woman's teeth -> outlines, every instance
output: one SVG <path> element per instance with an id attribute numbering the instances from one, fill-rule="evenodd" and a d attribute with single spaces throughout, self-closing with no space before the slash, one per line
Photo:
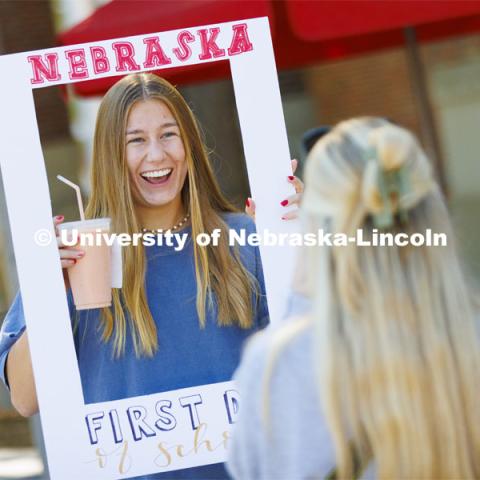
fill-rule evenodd
<path id="1" fill-rule="evenodd" d="M 161 169 L 163 170 L 152 171 L 146 172 L 141 174 L 142 177 L 147 178 L 156 178 L 165 176 L 169 174 L 172 170 L 173 169 Z"/>
<path id="2" fill-rule="evenodd" d="M 171 175 L 172 169 L 170 168 L 166 169 L 164 169 L 153 171 L 145 172 L 141 174 L 142 178 L 143 178 L 148 182 L 153 184 L 157 184 L 166 182 L 168 180 L 170 173 Z"/>

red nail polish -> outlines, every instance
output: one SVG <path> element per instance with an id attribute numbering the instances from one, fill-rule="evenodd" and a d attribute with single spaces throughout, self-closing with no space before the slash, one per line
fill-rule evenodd
<path id="1" fill-rule="evenodd" d="M 284 206 L 288 205 L 288 200 L 283 200 L 281 203 L 282 206 Z"/>
<path id="2" fill-rule="evenodd" d="M 64 218 L 64 216 L 62 215 L 58 215 L 60 216 L 56 216 L 56 218 L 58 221 L 62 221 Z"/>
<path id="3" fill-rule="evenodd" d="M 288 176 L 288 178 L 291 182 L 292 181 L 296 178 L 293 176 Z"/>
<path id="4" fill-rule="evenodd" d="M 250 207 L 250 201 L 247 197 L 246 204 L 247 205 L 245 206 Z"/>

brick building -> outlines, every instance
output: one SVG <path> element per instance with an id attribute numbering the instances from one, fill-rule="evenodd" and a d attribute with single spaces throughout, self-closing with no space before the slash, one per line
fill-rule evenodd
<path id="1" fill-rule="evenodd" d="M 478 126 L 480 122 L 480 35 L 468 35 L 420 46 L 420 57 L 423 67 L 429 102 L 439 145 L 441 165 L 450 208 L 460 246 L 466 256 L 466 266 L 476 277 L 480 279 L 480 228 L 476 219 L 476 213 L 480 204 L 480 188 L 477 183 L 480 175 Z M 317 123 L 329 125 L 353 116 L 366 115 L 377 115 L 389 118 L 414 131 L 425 145 L 424 131 L 418 102 L 416 98 L 406 49 L 398 48 L 335 62 L 324 63 L 304 70 L 306 89 L 314 105 Z"/>

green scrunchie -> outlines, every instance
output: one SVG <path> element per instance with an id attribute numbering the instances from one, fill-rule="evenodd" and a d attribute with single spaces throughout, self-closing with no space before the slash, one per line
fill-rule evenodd
<path id="1" fill-rule="evenodd" d="M 380 166 L 377 177 L 377 186 L 382 199 L 383 209 L 378 213 L 372 215 L 374 226 L 379 229 L 387 229 L 392 227 L 394 223 L 394 215 L 391 197 L 395 193 L 399 199 L 410 191 L 411 187 L 407 170 L 405 164 L 396 170 L 386 171 Z M 372 147 L 366 153 L 366 160 L 369 161 L 379 162 L 376 150 Z M 406 210 L 398 208 L 398 217 L 403 224 L 408 220 L 408 214 Z"/>

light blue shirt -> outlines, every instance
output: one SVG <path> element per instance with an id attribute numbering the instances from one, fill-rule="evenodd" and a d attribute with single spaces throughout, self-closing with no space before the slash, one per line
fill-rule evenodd
<path id="1" fill-rule="evenodd" d="M 273 339 L 280 329 L 287 328 L 289 323 L 298 319 L 291 319 L 278 326 L 273 325 L 254 337 L 249 342 L 240 366 L 234 377 L 242 397 L 238 421 L 235 426 L 227 469 L 235 480 L 296 480 L 318 478 L 325 478 L 335 467 L 335 455 L 331 438 L 322 409 L 317 385 L 318 381 L 314 367 L 312 328 L 309 327 L 291 340 L 278 357 L 270 379 L 264 390 L 264 383 Z M 265 393 L 269 412 L 264 416 Z"/>

